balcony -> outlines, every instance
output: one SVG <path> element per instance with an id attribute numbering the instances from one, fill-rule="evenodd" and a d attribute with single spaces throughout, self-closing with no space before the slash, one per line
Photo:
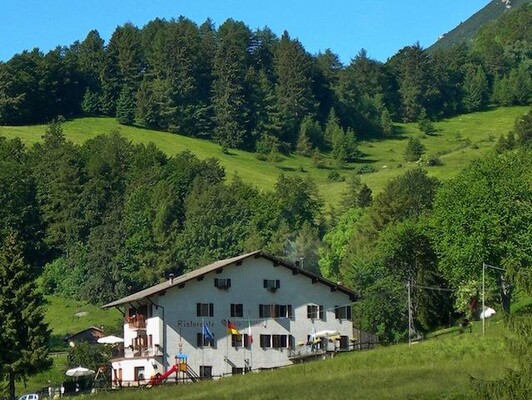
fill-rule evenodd
<path id="1" fill-rule="evenodd" d="M 145 346 L 129 346 L 115 349 L 112 354 L 113 359 L 128 358 L 132 358 L 143 357 L 141 358 L 150 357 L 163 357 L 163 348 L 157 344 L 151 347 Z"/>
<path id="2" fill-rule="evenodd" d="M 139 314 L 136 315 L 125 317 L 125 322 L 129 324 L 129 329 L 134 330 L 145 330 L 146 328 L 146 319 L 145 315 Z"/>

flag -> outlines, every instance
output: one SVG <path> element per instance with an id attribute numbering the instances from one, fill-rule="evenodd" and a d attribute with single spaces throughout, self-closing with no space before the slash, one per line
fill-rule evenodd
<path id="1" fill-rule="evenodd" d="M 251 324 L 249 320 L 248 321 L 248 342 L 250 346 L 253 342 L 253 338 L 251 330 Z"/>
<path id="2" fill-rule="evenodd" d="M 210 331 L 208 327 L 202 319 L 202 332 L 204 340 L 205 341 L 214 341 L 214 336 L 212 332 Z"/>
<path id="3" fill-rule="evenodd" d="M 227 328 L 228 332 L 229 332 L 233 335 L 240 335 L 240 333 L 230 321 L 228 319 L 227 324 Z"/>

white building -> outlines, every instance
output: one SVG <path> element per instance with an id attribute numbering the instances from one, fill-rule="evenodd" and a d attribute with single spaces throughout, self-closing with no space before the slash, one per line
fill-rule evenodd
<path id="1" fill-rule="evenodd" d="M 259 251 L 219 261 L 105 305 L 104 308 L 117 307 L 124 313 L 124 350 L 112 360 L 114 384 L 131 385 L 148 383 L 153 376 L 172 370 L 167 379 L 203 377 L 215 377 L 255 370 L 274 368 L 291 364 L 308 352 L 312 354 L 349 350 L 353 334 L 351 305 L 357 296 L 351 290 L 263 252 Z M 186 359 L 186 367 L 176 373 L 174 365 Z M 232 335 L 228 329 L 229 320 L 241 335 Z"/>

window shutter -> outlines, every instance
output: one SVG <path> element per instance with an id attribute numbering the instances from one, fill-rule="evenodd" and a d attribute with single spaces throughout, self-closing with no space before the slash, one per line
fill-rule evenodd
<path id="1" fill-rule="evenodd" d="M 231 280 L 230 278 L 226 280 L 227 289 L 228 288 L 232 287 L 231 286 Z"/>
<path id="2" fill-rule="evenodd" d="M 276 286 L 275 286 L 278 290 L 280 287 L 280 280 L 276 280 Z"/>
<path id="3" fill-rule="evenodd" d="M 213 303 L 209 303 L 209 316 L 212 317 L 214 313 L 213 312 L 214 306 L 213 308 Z"/>
<path id="4" fill-rule="evenodd" d="M 197 303 L 197 316 L 201 316 L 201 303 Z"/>
<path id="5" fill-rule="evenodd" d="M 268 280 L 264 279 L 263 282 L 263 286 L 264 288 L 268 288 Z"/>
<path id="6" fill-rule="evenodd" d="M 214 281 L 214 286 L 217 287 L 219 286 L 218 282 L 218 278 L 215 278 Z"/>
<path id="7" fill-rule="evenodd" d="M 292 318 L 293 314 L 292 313 L 292 305 L 287 305 L 288 314 L 288 318 Z"/>
<path id="8" fill-rule="evenodd" d="M 323 320 L 324 318 L 324 307 L 325 306 L 321 305 L 319 307 L 319 319 Z"/>

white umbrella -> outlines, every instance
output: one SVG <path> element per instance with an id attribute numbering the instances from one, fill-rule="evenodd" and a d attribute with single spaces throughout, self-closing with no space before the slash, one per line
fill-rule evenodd
<path id="1" fill-rule="evenodd" d="M 71 377 L 75 377 L 86 376 L 95 374 L 95 371 L 79 366 L 78 367 L 70 369 L 66 371 L 66 375 Z"/>
<path id="2" fill-rule="evenodd" d="M 340 334 L 340 332 L 333 330 L 322 330 L 317 332 L 312 336 L 315 338 L 325 338 L 339 336 Z"/>
<path id="3" fill-rule="evenodd" d="M 110 335 L 111 336 L 106 336 L 102 337 L 97 340 L 98 343 L 107 344 L 113 344 L 120 343 L 124 342 L 124 339 L 121 338 L 116 336 Z"/>

